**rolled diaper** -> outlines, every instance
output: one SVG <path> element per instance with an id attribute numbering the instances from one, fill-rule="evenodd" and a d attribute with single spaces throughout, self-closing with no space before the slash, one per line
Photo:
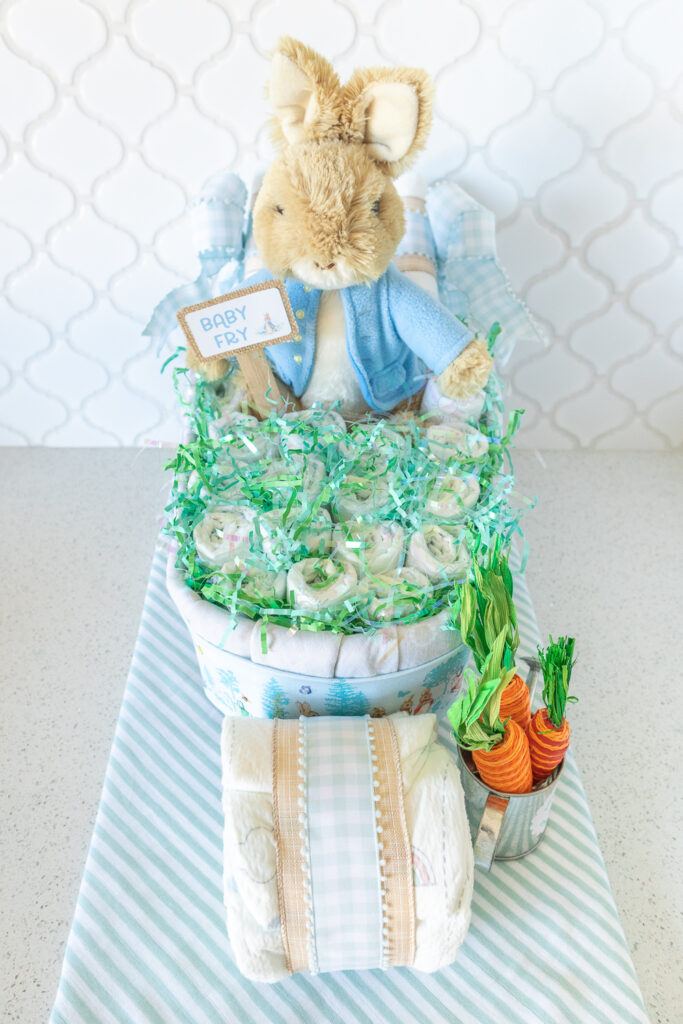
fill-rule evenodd
<path id="1" fill-rule="evenodd" d="M 254 416 L 229 408 L 221 408 L 221 415 L 209 423 L 209 436 L 214 439 L 220 439 L 228 432 L 234 428 L 240 429 L 246 431 L 252 430 L 258 426 L 258 420 Z"/>
<path id="2" fill-rule="evenodd" d="M 286 592 L 286 584 L 287 574 L 283 571 L 278 572 L 251 566 L 246 567 L 242 572 L 236 572 L 229 562 L 221 567 L 220 572 L 211 578 L 211 582 L 218 587 L 224 596 L 225 603 L 230 604 L 230 595 L 238 593 L 237 609 L 241 598 L 256 605 L 268 605 L 275 601 L 280 601 L 284 599 Z"/>
<path id="3" fill-rule="evenodd" d="M 448 472 L 441 472 L 429 489 L 425 503 L 425 513 L 441 520 L 458 520 L 464 517 L 467 509 L 472 508 L 476 503 L 480 494 L 480 488 L 477 478 L 471 474 L 463 476 Z"/>
<path id="4" fill-rule="evenodd" d="M 356 594 L 358 589 L 358 580 L 355 568 L 339 559 L 327 557 L 303 559 L 292 566 L 287 575 L 287 594 L 295 607 L 307 611 L 315 611 L 330 608 L 341 604 Z"/>
<path id="5" fill-rule="evenodd" d="M 216 464 L 220 471 L 227 475 L 234 470 L 235 466 L 249 465 L 270 457 L 277 448 L 271 438 L 264 434 L 252 431 L 247 427 L 235 425 L 227 431 L 222 439 L 221 450 Z"/>
<path id="6" fill-rule="evenodd" d="M 327 509 L 321 508 L 315 518 L 309 521 L 300 517 L 293 508 L 288 515 L 286 509 L 274 509 L 261 515 L 258 520 L 258 528 L 264 553 L 269 557 L 281 557 L 292 551 L 321 555 L 330 549 L 332 542 L 332 523 Z"/>
<path id="7" fill-rule="evenodd" d="M 375 595 L 368 606 L 367 613 L 370 620 L 388 621 L 413 615 L 424 606 L 431 588 L 429 581 L 424 574 L 413 568 L 406 567 L 389 573 L 368 577 L 364 582 L 365 587 Z"/>
<path id="8" fill-rule="evenodd" d="M 431 972 L 452 963 L 468 930 L 473 882 L 473 856 L 459 772 L 449 753 L 436 740 L 436 716 L 396 714 L 385 719 L 326 717 L 284 721 L 226 717 L 222 734 L 224 834 L 224 894 L 231 945 L 239 971 L 255 982 L 276 982 L 300 971 L 319 972 L 404 965 Z"/>
<path id="9" fill-rule="evenodd" d="M 488 440 L 482 433 L 467 423 L 449 419 L 441 423 L 427 427 L 426 436 L 428 448 L 440 461 L 446 462 L 453 458 L 464 457 L 479 458 L 488 452 Z"/>
<path id="10" fill-rule="evenodd" d="M 311 444 L 332 443 L 341 439 L 346 432 L 346 424 L 342 416 L 334 410 L 325 410 L 314 407 L 285 413 L 282 418 L 283 428 L 281 432 L 281 444 L 286 451 L 310 450 Z M 302 423 L 306 424 L 308 428 L 304 431 L 297 427 Z"/>
<path id="11" fill-rule="evenodd" d="M 405 533 L 400 524 L 389 520 L 375 524 L 350 522 L 337 524 L 333 531 L 333 549 L 341 559 L 354 566 L 360 580 L 365 573 L 378 574 L 389 572 L 398 568 L 402 561 L 405 545 Z"/>
<path id="12" fill-rule="evenodd" d="M 336 502 L 336 510 L 339 519 L 345 521 L 354 519 L 359 520 L 380 516 L 389 511 L 392 503 L 388 482 L 381 477 L 375 478 L 366 478 L 352 474 L 347 476 L 344 482 L 340 487 Z"/>
<path id="13" fill-rule="evenodd" d="M 412 534 L 408 546 L 406 564 L 422 572 L 433 582 L 441 582 L 464 577 L 471 565 L 471 559 L 466 539 L 453 533 L 453 530 L 436 524 L 425 524 L 423 529 Z"/>
<path id="14" fill-rule="evenodd" d="M 207 565 L 216 568 L 231 565 L 233 571 L 239 567 L 251 550 L 250 538 L 256 513 L 250 508 L 237 505 L 217 506 L 206 513 L 194 527 L 193 534 L 197 553 L 201 561 Z"/>
<path id="15" fill-rule="evenodd" d="M 283 504 L 288 503 L 293 490 L 299 503 L 302 497 L 310 502 L 319 494 L 324 482 L 326 470 L 323 462 L 313 456 L 307 456 L 296 452 L 290 454 L 287 459 L 275 459 L 252 483 L 253 488 L 269 491 L 274 504 L 279 501 Z"/>
<path id="16" fill-rule="evenodd" d="M 400 470 L 399 464 L 400 458 L 406 451 L 407 440 L 404 435 L 381 422 L 378 426 L 368 425 L 357 426 L 351 435 L 348 435 L 339 442 L 338 449 L 343 458 L 353 463 L 353 473 L 361 477 L 373 478 L 384 476 L 389 480 L 394 479 Z"/>

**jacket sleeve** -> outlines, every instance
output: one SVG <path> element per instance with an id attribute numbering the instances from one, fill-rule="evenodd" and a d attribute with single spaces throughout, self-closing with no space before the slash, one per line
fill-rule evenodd
<path id="1" fill-rule="evenodd" d="M 387 275 L 387 292 L 389 303 L 389 312 L 396 331 L 401 339 L 434 373 L 439 374 L 458 356 L 474 337 L 473 333 L 438 300 L 397 270 L 391 267 Z"/>

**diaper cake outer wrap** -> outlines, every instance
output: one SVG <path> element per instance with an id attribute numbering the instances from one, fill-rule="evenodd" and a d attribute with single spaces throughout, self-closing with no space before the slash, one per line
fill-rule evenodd
<path id="1" fill-rule="evenodd" d="M 408 966 L 430 973 L 452 962 L 469 926 L 473 878 L 472 852 L 459 773 L 448 752 L 436 742 L 436 716 L 396 714 L 384 719 L 331 717 L 282 721 L 225 718 L 222 736 L 225 873 L 224 890 L 228 930 L 237 965 L 244 975 L 257 982 L 278 982 L 293 973 Z"/>

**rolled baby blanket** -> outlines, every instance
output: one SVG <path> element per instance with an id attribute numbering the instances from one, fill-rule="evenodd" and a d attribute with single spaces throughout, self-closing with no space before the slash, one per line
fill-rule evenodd
<path id="1" fill-rule="evenodd" d="M 272 623 L 258 622 L 250 636 L 250 657 L 255 663 L 286 671 L 297 671 L 299 666 L 305 666 L 306 674 L 326 678 L 333 677 L 342 638 L 341 634 L 326 630 L 316 632 L 305 630 L 294 630 Z"/>
<path id="2" fill-rule="evenodd" d="M 207 511 L 194 527 L 193 534 L 197 553 L 201 561 L 208 566 L 219 568 L 230 565 L 233 571 L 241 565 L 250 552 L 250 536 L 256 514 L 252 508 L 236 505 L 221 505 Z"/>
<path id="3" fill-rule="evenodd" d="M 329 608 L 341 604 L 356 594 L 358 590 L 358 578 L 354 568 L 340 559 L 321 557 L 303 559 L 292 566 L 287 575 L 287 593 L 296 608 L 313 611 Z"/>
<path id="4" fill-rule="evenodd" d="M 423 665 L 446 654 L 457 647 L 462 643 L 460 633 L 452 626 L 450 611 L 446 609 L 436 614 L 408 624 L 398 624 L 396 628 L 399 648 L 399 670 L 418 665 Z"/>
<path id="5" fill-rule="evenodd" d="M 342 678 L 366 678 L 398 671 L 399 663 L 399 651 L 397 627 L 391 623 L 372 633 L 359 633 L 349 634 L 342 637 L 335 669 L 335 676 Z"/>
<path id="6" fill-rule="evenodd" d="M 471 559 L 466 539 L 453 533 L 453 529 L 434 524 L 425 524 L 422 530 L 414 532 L 410 539 L 406 559 L 407 566 L 414 568 L 425 574 L 433 582 L 441 582 L 454 579 L 463 579 L 471 565 Z"/>
<path id="7" fill-rule="evenodd" d="M 377 968 L 404 965 L 431 972 L 452 963 L 469 927 L 473 879 L 473 856 L 459 772 L 448 752 L 436 740 L 436 717 L 428 714 L 413 717 L 399 713 L 384 719 L 320 717 L 286 721 L 225 717 L 222 736 L 224 835 L 224 892 L 228 931 L 237 966 L 244 975 L 257 982 L 277 982 L 294 973 Z"/>
<path id="8" fill-rule="evenodd" d="M 425 512 L 429 515 L 441 520 L 458 520 L 463 518 L 467 509 L 475 506 L 480 494 L 480 488 L 477 478 L 471 474 L 463 476 L 448 472 L 441 472 L 429 489 L 425 503 Z"/>
<path id="9" fill-rule="evenodd" d="M 333 549 L 341 559 L 353 565 L 360 579 L 367 572 L 374 574 L 386 573 L 398 568 L 403 559 L 405 544 L 405 533 L 400 524 L 392 521 L 381 522 L 376 524 L 352 522 L 336 524 L 333 533 Z"/>

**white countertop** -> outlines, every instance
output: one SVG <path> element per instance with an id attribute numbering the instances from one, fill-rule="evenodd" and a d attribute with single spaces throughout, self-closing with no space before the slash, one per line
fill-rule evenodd
<path id="1" fill-rule="evenodd" d="M 0 751 L 2 786 L 0 930 L 0 1019 L 18 1024 L 37 1024 L 47 1018 L 55 989 L 141 611 L 148 570 L 168 480 L 160 469 L 167 453 L 153 449 L 0 449 L 0 475 L 4 488 L 0 532 L 5 541 L 0 599 L 2 628 Z M 680 1020 L 681 991 L 683 799 L 680 788 L 682 699 L 681 622 L 683 618 L 683 454 L 544 452 L 545 468 L 533 452 L 518 452 L 515 458 L 519 491 L 539 495 L 539 506 L 524 523 L 531 550 L 527 574 L 542 633 L 576 635 L 579 660 L 574 677 L 579 703 L 571 707 L 572 737 L 613 890 L 652 1021 L 673 1024 Z"/>

